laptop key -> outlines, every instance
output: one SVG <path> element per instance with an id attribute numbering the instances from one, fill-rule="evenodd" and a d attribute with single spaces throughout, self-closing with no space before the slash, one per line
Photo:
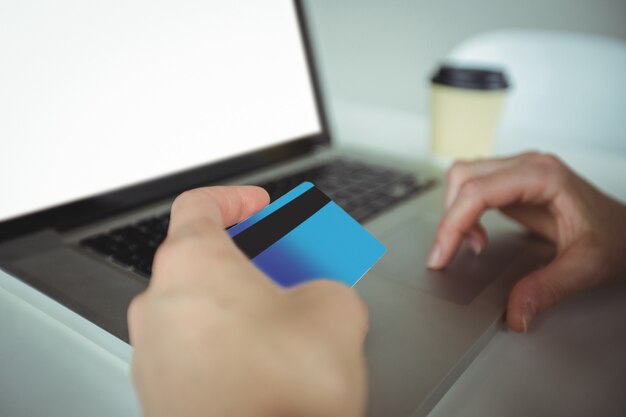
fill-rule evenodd
<path id="1" fill-rule="evenodd" d="M 348 213 L 358 221 L 363 221 L 371 216 L 375 212 L 369 207 L 356 207 L 356 208 L 349 210 L 348 209 Z"/>

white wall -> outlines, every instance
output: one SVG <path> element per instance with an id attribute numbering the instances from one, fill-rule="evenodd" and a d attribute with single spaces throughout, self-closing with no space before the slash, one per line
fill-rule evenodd
<path id="1" fill-rule="evenodd" d="M 306 0 L 318 44 L 327 93 L 331 99 L 347 99 L 394 107 L 408 111 L 423 110 L 425 93 L 421 86 L 439 60 L 454 46 L 467 37 L 490 30 L 508 28 L 529 28 L 571 31 L 604 35 L 626 40 L 626 0 L 386 0 Z"/>

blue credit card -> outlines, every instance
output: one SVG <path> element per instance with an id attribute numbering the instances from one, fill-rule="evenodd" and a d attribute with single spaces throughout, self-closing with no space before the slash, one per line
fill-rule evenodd
<path id="1" fill-rule="evenodd" d="M 254 265 L 283 287 L 289 287 L 315 279 L 324 278 L 336 280 L 352 287 L 382 256 L 387 250 L 380 242 L 340 207 L 310 182 L 304 182 L 257 213 L 227 230 L 238 247 L 250 258 Z"/>

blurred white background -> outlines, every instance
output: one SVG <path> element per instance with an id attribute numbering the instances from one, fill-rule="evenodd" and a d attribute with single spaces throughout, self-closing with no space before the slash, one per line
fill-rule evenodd
<path id="1" fill-rule="evenodd" d="M 341 0 L 306 0 L 321 54 L 321 63 L 327 88 L 333 99 L 368 102 L 409 111 L 424 110 L 427 96 L 422 88 L 437 62 L 464 39 L 488 31 L 503 29 L 537 29 L 574 32 L 606 36 L 626 41 L 626 0 L 476 0 L 469 2 L 465 0 Z"/>

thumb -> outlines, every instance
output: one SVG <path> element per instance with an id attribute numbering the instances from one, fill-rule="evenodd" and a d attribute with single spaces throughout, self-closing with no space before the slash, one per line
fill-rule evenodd
<path id="1" fill-rule="evenodd" d="M 548 265 L 532 273 L 519 281 L 512 290 L 509 297 L 506 318 L 509 327 L 513 330 L 519 332 L 526 332 L 536 315 L 571 295 L 598 284 L 598 267 L 592 259 L 598 259 L 593 255 L 594 249 L 593 245 L 579 244 L 570 247 L 558 254 L 556 258 Z"/>

